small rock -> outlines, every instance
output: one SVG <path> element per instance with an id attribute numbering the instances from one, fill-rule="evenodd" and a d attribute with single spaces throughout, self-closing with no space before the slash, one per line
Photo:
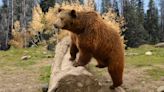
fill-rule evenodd
<path id="1" fill-rule="evenodd" d="M 43 53 L 44 55 L 48 53 L 44 51 Z"/>
<path id="2" fill-rule="evenodd" d="M 27 56 L 23 56 L 22 55 L 21 60 L 27 60 L 31 58 L 32 57 L 28 55 Z"/>
<path id="3" fill-rule="evenodd" d="M 147 51 L 146 53 L 145 51 L 145 55 L 150 56 L 152 55 L 152 52 L 151 51 Z"/>
<path id="4" fill-rule="evenodd" d="M 164 92 L 164 86 L 159 86 L 161 87 L 157 88 L 157 92 Z"/>
<path id="5" fill-rule="evenodd" d="M 100 82 L 98 82 L 98 85 L 100 86 L 104 85 Z"/>
<path id="6" fill-rule="evenodd" d="M 83 84 L 79 82 L 77 84 L 78 87 L 83 87 Z"/>

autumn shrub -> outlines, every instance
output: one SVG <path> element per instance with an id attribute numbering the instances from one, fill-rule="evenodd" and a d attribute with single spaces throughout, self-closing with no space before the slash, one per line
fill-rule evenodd
<path id="1" fill-rule="evenodd" d="M 20 26 L 20 22 L 19 21 L 15 21 L 17 22 L 14 22 L 14 28 L 12 30 L 12 38 L 9 42 L 10 45 L 16 48 L 21 48 L 28 47 L 33 35 L 31 31 L 25 30 L 27 29 L 22 30 Z"/>

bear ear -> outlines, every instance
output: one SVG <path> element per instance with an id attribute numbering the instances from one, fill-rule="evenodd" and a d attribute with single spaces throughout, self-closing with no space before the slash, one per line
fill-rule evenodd
<path id="1" fill-rule="evenodd" d="M 76 18 L 77 16 L 77 14 L 75 10 L 71 10 L 71 15 L 70 13 L 71 17 Z"/>
<path id="2" fill-rule="evenodd" d="M 59 12 L 63 11 L 65 9 L 59 8 L 58 11 Z"/>

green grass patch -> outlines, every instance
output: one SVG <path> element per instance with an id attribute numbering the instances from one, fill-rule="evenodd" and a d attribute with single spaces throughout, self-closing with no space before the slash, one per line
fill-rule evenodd
<path id="1" fill-rule="evenodd" d="M 25 67 L 27 66 L 36 64 L 37 62 L 43 59 L 48 58 L 48 56 L 50 57 L 54 55 L 53 52 L 50 52 L 44 49 L 44 47 L 40 47 L 42 46 L 38 47 L 26 48 L 21 49 L 11 48 L 10 50 L 6 51 L 0 51 L 0 67 L 10 66 L 13 67 Z M 27 55 L 32 57 L 27 60 L 21 60 L 21 57 L 24 56 Z"/>
<path id="2" fill-rule="evenodd" d="M 50 78 L 51 66 L 45 66 L 41 68 L 41 74 L 39 79 L 44 83 L 48 83 Z"/>
<path id="3" fill-rule="evenodd" d="M 153 79 L 157 80 L 161 79 L 164 75 L 164 67 L 163 69 L 161 68 L 155 68 L 147 70 L 147 72 Z"/>
<path id="4" fill-rule="evenodd" d="M 126 53 L 136 53 L 139 55 L 130 56 L 126 56 L 126 61 L 125 63 L 129 66 L 134 66 L 139 68 L 142 67 L 149 67 L 151 68 L 146 70 L 147 74 L 153 78 L 154 80 L 158 80 L 162 77 L 164 76 L 164 68 L 160 68 L 160 67 L 164 67 L 164 48 L 155 48 L 154 46 L 148 45 L 142 45 L 144 46 L 140 46 L 139 48 L 131 48 L 127 50 L 126 49 Z M 145 51 L 146 53 L 147 51 L 151 51 L 152 53 L 152 55 L 150 56 L 145 55 Z M 159 65 L 161 66 L 158 66 Z"/>
<path id="5" fill-rule="evenodd" d="M 126 53 L 136 53 L 139 55 L 131 56 L 126 56 L 126 64 L 131 65 L 137 66 L 138 67 L 151 66 L 159 64 L 164 64 L 164 48 L 155 48 L 154 46 L 148 45 L 144 45 L 142 46 L 138 47 L 140 48 L 131 48 L 128 50 L 126 50 Z M 150 51 L 154 54 L 150 56 L 146 56 L 145 53 L 146 52 L 148 51 Z"/>

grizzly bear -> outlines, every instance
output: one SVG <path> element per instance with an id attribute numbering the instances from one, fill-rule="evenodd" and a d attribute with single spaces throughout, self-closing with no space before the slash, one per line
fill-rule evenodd
<path id="1" fill-rule="evenodd" d="M 54 26 L 58 28 L 65 29 L 71 32 L 71 39 L 72 41 L 70 51 L 71 56 L 70 60 L 75 60 L 76 56 L 76 55 L 79 51 L 79 57 L 77 61 L 74 65 L 75 67 L 80 66 L 84 66 L 89 63 L 91 58 L 93 57 L 97 60 L 98 64 L 96 67 L 101 68 L 103 68 L 108 67 L 108 71 L 111 76 L 113 83 L 113 85 L 109 88 L 113 89 L 119 86 L 123 83 L 123 79 L 124 59 L 124 49 L 122 40 L 119 33 L 114 29 L 107 24 L 99 14 L 93 11 L 80 11 L 65 9 L 59 9 L 58 12 L 56 21 L 54 25 Z"/>

